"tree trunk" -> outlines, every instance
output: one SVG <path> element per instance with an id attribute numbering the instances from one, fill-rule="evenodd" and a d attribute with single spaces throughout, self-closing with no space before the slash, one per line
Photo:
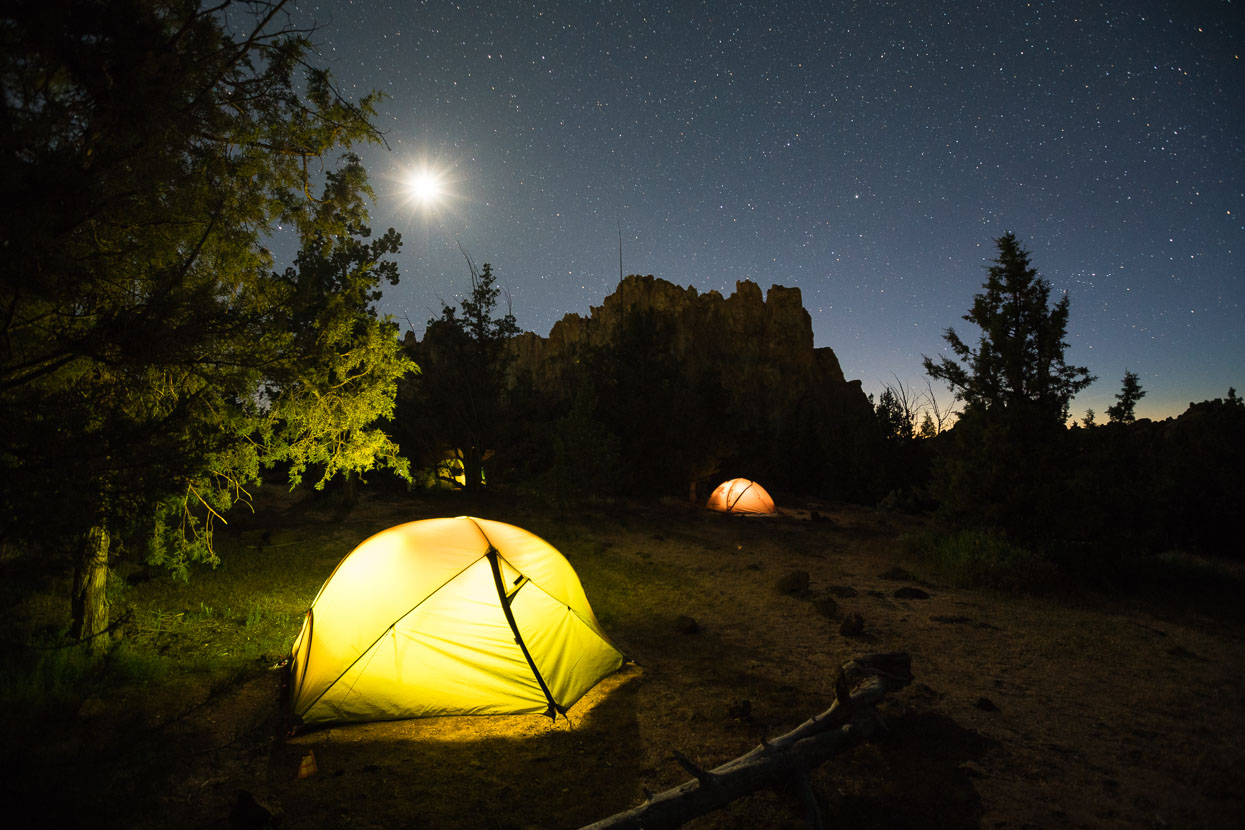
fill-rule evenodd
<path id="1" fill-rule="evenodd" d="M 695 779 L 656 795 L 648 795 L 642 805 L 598 821 L 580 830 L 655 830 L 678 827 L 692 819 L 718 809 L 740 797 L 764 788 L 781 788 L 795 784 L 803 799 L 811 827 L 821 827 L 820 810 L 808 779 L 808 771 L 824 763 L 829 758 L 864 741 L 883 726 L 874 706 L 888 693 L 906 687 L 912 680 L 909 655 L 903 652 L 864 656 L 843 665 L 835 682 L 835 701 L 827 711 L 810 719 L 788 733 L 708 772 L 675 750 L 673 758 Z M 852 682 L 858 686 L 854 692 L 849 689 Z"/>
<path id="2" fill-rule="evenodd" d="M 358 497 L 359 473 L 355 470 L 350 470 L 344 474 L 341 495 L 341 505 L 346 510 L 352 509 L 357 505 Z"/>
<path id="3" fill-rule="evenodd" d="M 477 492 L 484 487 L 482 465 L 483 450 L 474 444 L 470 444 L 462 453 L 464 469 L 464 489 L 470 492 Z"/>
<path id="4" fill-rule="evenodd" d="M 96 525 L 90 528 L 81 541 L 78 562 L 75 569 L 72 603 L 72 618 L 71 637 L 85 642 L 90 651 L 97 653 L 104 651 L 108 643 L 109 608 L 106 593 L 108 573 L 109 532 L 104 520 L 100 519 Z"/>

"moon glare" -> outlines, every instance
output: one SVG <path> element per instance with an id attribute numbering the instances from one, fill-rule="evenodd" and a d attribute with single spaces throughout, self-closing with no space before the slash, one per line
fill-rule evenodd
<path id="1" fill-rule="evenodd" d="M 441 178 L 437 173 L 427 170 L 420 170 L 412 174 L 409 180 L 408 185 L 413 198 L 419 203 L 427 207 L 435 204 L 444 193 Z"/>

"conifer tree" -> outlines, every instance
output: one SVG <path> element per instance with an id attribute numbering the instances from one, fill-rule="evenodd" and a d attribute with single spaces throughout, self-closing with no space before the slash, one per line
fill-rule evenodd
<path id="1" fill-rule="evenodd" d="M 396 234 L 359 257 L 371 191 L 352 144 L 381 140 L 371 122 L 376 96 L 347 102 L 326 72 L 307 65 L 308 33 L 285 27 L 284 0 L 228 0 L 203 6 L 193 0 L 72 0 L 55 4 L 16 0 L 0 13 L 0 340 L 0 539 L 38 554 L 47 569 L 76 559 L 73 634 L 97 646 L 105 643 L 109 617 L 105 596 L 109 557 L 148 536 L 153 557 L 184 573 L 187 561 L 213 559 L 210 528 L 274 460 L 322 464 L 326 470 L 364 470 L 392 449 L 367 425 L 386 414 L 385 374 L 400 370 L 391 327 L 377 317 L 372 302 L 380 280 L 397 278 L 378 259 L 396 249 Z M 277 272 L 269 239 L 291 235 L 305 252 L 294 272 Z"/>
<path id="2" fill-rule="evenodd" d="M 413 414 L 426 424 L 427 437 L 439 438 L 444 444 L 443 449 L 461 453 L 466 489 L 474 490 L 484 485 L 484 461 L 489 451 L 495 451 L 501 434 L 506 372 L 508 363 L 507 341 L 520 333 L 513 313 L 497 314 L 501 292 L 491 265 L 485 262 L 479 271 L 467 256 L 472 291 L 457 306 L 443 305 L 441 316 L 428 321 L 421 377 L 417 381 L 417 412 Z"/>
<path id="3" fill-rule="evenodd" d="M 1065 360 L 1069 299 L 1065 293 L 1053 307 L 1049 307 L 1050 286 L 1030 264 L 1029 253 L 1021 247 L 1013 232 L 996 239 L 998 255 L 988 272 L 983 291 L 975 296 L 972 309 L 962 318 L 982 329 L 977 348 L 972 348 L 950 327 L 943 336 L 959 361 L 940 355 L 937 361 L 924 356 L 923 367 L 931 377 L 945 381 L 970 412 L 1003 411 L 1032 413 L 1050 425 L 1065 423 L 1071 398 L 1094 380 L 1087 368 L 1068 365 Z"/>
<path id="4" fill-rule="evenodd" d="M 1116 395 L 1117 403 L 1107 408 L 1107 412 L 1110 422 L 1117 423 L 1132 424 L 1135 420 L 1135 405 L 1146 393 L 1141 387 L 1139 380 L 1139 375 L 1126 369 L 1123 379 L 1120 393 Z"/>
<path id="5" fill-rule="evenodd" d="M 1022 536 L 1037 537 L 1049 532 L 1059 509 L 1062 440 L 1071 398 L 1094 379 L 1086 368 L 1068 365 L 1065 360 L 1069 299 L 1065 294 L 1052 308 L 1049 304 L 1050 286 L 1037 272 L 1014 235 L 1009 232 L 995 241 L 999 252 L 965 320 L 978 326 L 982 333 L 974 349 L 951 328 L 944 335 L 956 358 L 923 359 L 929 377 L 945 381 L 966 407 L 934 469 L 934 486 L 945 512 L 962 521 L 1003 527 Z"/>

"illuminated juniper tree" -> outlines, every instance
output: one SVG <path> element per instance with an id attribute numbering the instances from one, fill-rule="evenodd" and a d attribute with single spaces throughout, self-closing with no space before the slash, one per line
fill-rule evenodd
<path id="1" fill-rule="evenodd" d="M 4 543 L 39 553 L 49 568 L 76 560 L 73 634 L 100 646 L 106 639 L 109 612 L 104 597 L 110 551 L 138 549 L 141 534 L 152 539 L 152 554 L 179 569 L 195 558 L 211 560 L 210 526 L 277 458 L 327 471 L 365 469 L 379 460 L 400 467 L 384 437 L 368 426 L 391 406 L 391 377 L 407 369 L 390 327 L 370 307 L 380 280 L 397 278 L 378 258 L 397 249 L 394 235 L 366 245 L 367 182 L 357 158 L 343 151 L 356 142 L 380 140 L 370 123 L 375 97 L 348 103 L 324 72 L 307 65 L 308 33 L 288 28 L 284 1 L 228 0 L 202 7 L 192 0 L 138 0 L 49 4 L 20 0 L 0 11 L 0 183 L 4 215 L 0 225 L 0 523 Z M 277 272 L 265 240 L 279 233 L 296 233 L 304 252 L 293 271 Z"/>

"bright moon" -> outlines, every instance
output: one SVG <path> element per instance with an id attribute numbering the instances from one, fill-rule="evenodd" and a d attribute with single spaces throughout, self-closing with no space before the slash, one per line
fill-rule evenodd
<path id="1" fill-rule="evenodd" d="M 410 191 L 415 200 L 425 206 L 430 206 L 437 202 L 443 193 L 440 176 L 432 171 L 424 170 L 412 174 L 409 183 Z"/>

